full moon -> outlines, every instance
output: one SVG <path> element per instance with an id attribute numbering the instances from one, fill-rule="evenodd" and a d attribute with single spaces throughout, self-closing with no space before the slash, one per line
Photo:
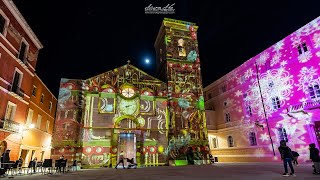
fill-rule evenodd
<path id="1" fill-rule="evenodd" d="M 145 59 L 145 63 L 148 64 L 150 63 L 150 60 L 149 59 Z"/>

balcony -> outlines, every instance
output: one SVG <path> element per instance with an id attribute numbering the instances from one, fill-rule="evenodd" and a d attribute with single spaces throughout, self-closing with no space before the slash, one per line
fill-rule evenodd
<path id="1" fill-rule="evenodd" d="M 308 101 L 293 105 L 289 106 L 287 109 L 288 113 L 302 112 L 302 111 L 306 110 L 310 110 L 320 108 L 320 99 L 319 99 L 312 101 Z"/>
<path id="2" fill-rule="evenodd" d="M 11 132 L 15 133 L 19 133 L 20 125 L 20 124 L 14 121 L 10 120 L 0 120 L 0 130 L 8 131 Z"/>
<path id="3" fill-rule="evenodd" d="M 307 118 L 307 119 L 311 117 L 312 114 L 312 119 L 319 119 L 320 117 L 320 99 L 316 99 L 318 100 L 303 102 L 298 104 L 292 105 L 287 108 L 287 112 L 288 116 L 298 119 L 303 119 Z"/>
<path id="4" fill-rule="evenodd" d="M 16 85 L 8 85 L 8 90 L 13 93 L 21 97 L 22 98 L 23 98 L 25 93 L 24 92 L 21 88 Z"/>

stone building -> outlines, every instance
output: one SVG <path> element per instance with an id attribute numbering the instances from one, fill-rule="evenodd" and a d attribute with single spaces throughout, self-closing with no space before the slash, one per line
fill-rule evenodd
<path id="1" fill-rule="evenodd" d="M 52 158 L 56 159 L 62 154 L 69 160 L 80 160 L 83 167 L 106 166 L 115 166 L 120 151 L 124 151 L 126 157 L 135 159 L 139 166 L 155 166 L 167 164 L 173 164 L 177 165 L 191 163 L 203 163 L 203 159 L 207 159 L 208 149 L 207 132 L 205 118 L 203 93 L 197 39 L 196 34 L 198 27 L 193 23 L 169 19 L 164 19 L 155 44 L 157 56 L 158 74 L 159 79 L 151 76 L 130 64 L 125 65 L 84 80 L 70 79 L 61 79 L 55 129 L 53 140 L 54 151 Z M 193 148 L 195 156 L 191 159 L 187 152 L 188 148 Z"/>
<path id="2" fill-rule="evenodd" d="M 320 118 L 319 114 L 320 100 L 320 80 L 319 76 L 320 54 L 320 18 L 317 18 L 273 45 L 259 54 L 251 58 L 235 69 L 206 87 L 205 88 L 205 103 L 209 132 L 209 140 L 211 148 L 211 153 L 215 156 L 218 161 L 226 162 L 231 161 L 279 161 L 279 156 L 278 148 L 280 140 L 285 140 L 291 149 L 297 151 L 300 155 L 299 160 L 306 162 L 309 158 L 308 144 L 315 143 L 319 148 L 320 136 Z"/>

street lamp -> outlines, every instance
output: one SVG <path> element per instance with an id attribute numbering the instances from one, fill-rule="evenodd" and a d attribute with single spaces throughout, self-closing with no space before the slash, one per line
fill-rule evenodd
<path id="1" fill-rule="evenodd" d="M 32 129 L 36 126 L 34 124 L 30 124 L 28 127 L 30 128 L 28 129 Z"/>

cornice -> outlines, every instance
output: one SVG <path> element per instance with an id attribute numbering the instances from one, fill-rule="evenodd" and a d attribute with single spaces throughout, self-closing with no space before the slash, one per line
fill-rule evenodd
<path id="1" fill-rule="evenodd" d="M 31 28 L 28 24 L 25 19 L 17 8 L 12 0 L 3 0 L 3 1 L 12 14 L 16 19 L 17 21 L 23 29 L 27 34 L 32 41 L 36 46 L 38 49 L 42 49 L 43 47 L 43 46 Z"/>

